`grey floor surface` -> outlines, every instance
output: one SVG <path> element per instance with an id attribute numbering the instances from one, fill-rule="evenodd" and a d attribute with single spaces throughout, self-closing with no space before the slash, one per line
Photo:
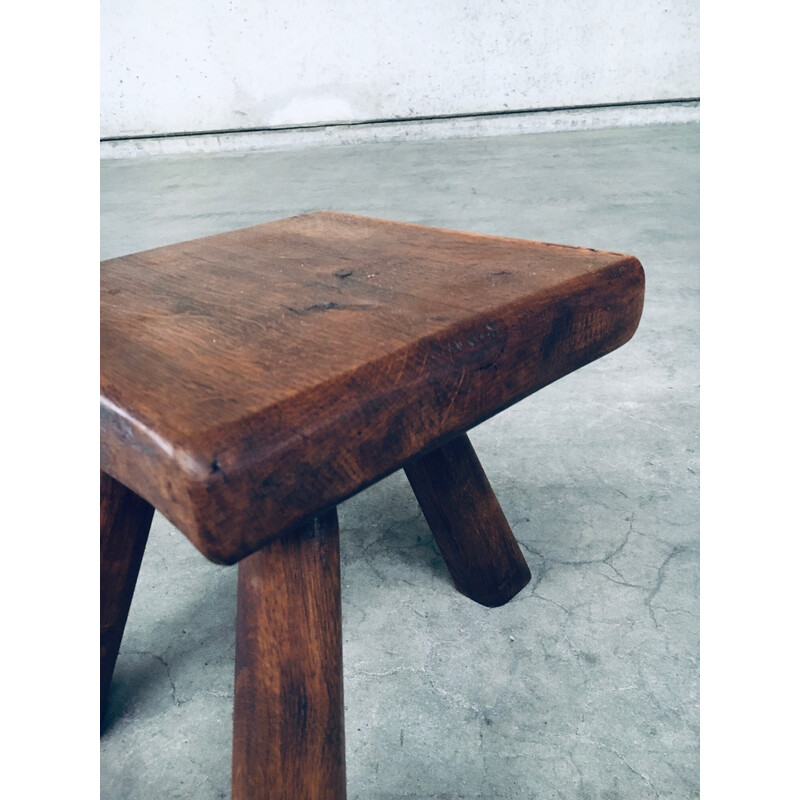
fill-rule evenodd
<path id="1" fill-rule="evenodd" d="M 475 429 L 470 436 L 535 576 L 508 606 L 487 610 L 456 594 L 403 474 L 398 472 L 341 505 L 347 768 L 350 800 L 418 798 L 693 798 L 699 796 L 699 543 L 699 318 L 699 132 L 696 124 L 415 143 L 393 143 L 301 151 L 109 161 L 102 164 L 102 254 L 105 258 L 323 208 L 466 230 L 630 252 L 640 257 L 647 275 L 646 305 L 638 333 L 625 347 L 533 395 Z M 115 675 L 101 748 L 101 785 L 103 798 L 227 798 L 230 784 L 236 570 L 209 564 L 170 523 L 156 514 Z"/>

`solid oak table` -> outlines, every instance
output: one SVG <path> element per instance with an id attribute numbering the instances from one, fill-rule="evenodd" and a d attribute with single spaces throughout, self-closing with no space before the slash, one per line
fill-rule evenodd
<path id="1" fill-rule="evenodd" d="M 616 253 L 450 231 L 331 212 L 318 212 L 106 261 L 101 264 L 101 716 L 154 510 L 159 509 L 213 562 L 239 565 L 237 613 L 232 797 L 345 798 L 343 690 L 337 503 L 403 466 L 458 590 L 485 606 L 501 606 L 527 585 L 531 574 L 464 431 L 540 388 L 622 345 L 634 334 L 643 308 L 644 274 L 636 257 Z"/>

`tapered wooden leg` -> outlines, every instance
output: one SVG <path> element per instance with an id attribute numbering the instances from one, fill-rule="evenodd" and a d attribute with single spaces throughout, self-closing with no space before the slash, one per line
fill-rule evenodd
<path id="1" fill-rule="evenodd" d="M 504 604 L 517 594 L 530 580 L 531 573 L 467 436 L 461 435 L 436 450 L 422 456 L 406 465 L 405 471 L 457 589 L 468 597 L 483 605 L 492 607 Z"/>
<path id="2" fill-rule="evenodd" d="M 100 472 L 100 578 L 101 586 L 100 609 L 100 719 L 102 724 L 109 688 L 144 551 L 154 511 L 151 505 L 108 475 Z"/>
<path id="3" fill-rule="evenodd" d="M 233 800 L 262 800 L 269 797 L 284 800 L 345 800 L 344 718 L 338 523 L 335 509 L 281 537 L 239 563 L 238 584 L 232 795 Z"/>

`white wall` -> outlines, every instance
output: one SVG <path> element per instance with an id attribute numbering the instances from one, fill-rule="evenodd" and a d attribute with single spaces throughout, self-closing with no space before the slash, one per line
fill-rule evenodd
<path id="1" fill-rule="evenodd" d="M 109 137 L 345 122 L 695 97 L 699 95 L 699 5 L 695 0 L 376 0 L 101 0 L 101 137 Z"/>

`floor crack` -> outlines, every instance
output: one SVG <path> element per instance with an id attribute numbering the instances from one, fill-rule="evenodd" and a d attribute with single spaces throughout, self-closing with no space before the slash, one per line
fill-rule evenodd
<path id="1" fill-rule="evenodd" d="M 160 655 L 151 651 L 144 651 L 126 650 L 125 655 L 137 655 L 149 657 L 157 661 L 162 665 L 171 688 L 171 694 L 173 702 L 176 706 L 182 705 L 185 701 L 178 700 L 176 693 L 176 686 L 171 674 L 170 668 L 168 662 Z"/>

